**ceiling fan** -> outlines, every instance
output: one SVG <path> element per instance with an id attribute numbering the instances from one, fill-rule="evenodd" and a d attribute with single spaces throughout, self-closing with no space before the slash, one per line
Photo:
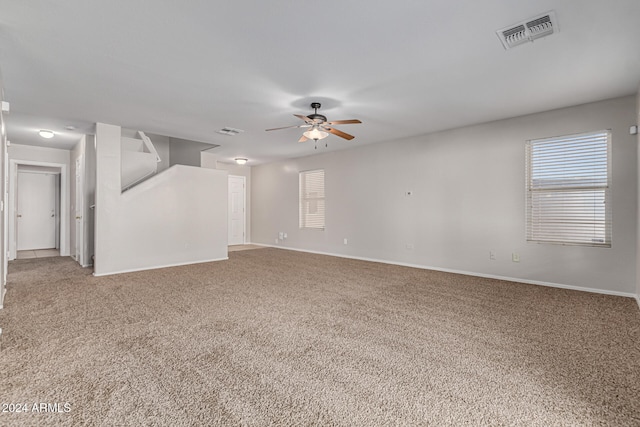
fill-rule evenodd
<path id="1" fill-rule="evenodd" d="M 312 102 L 310 107 L 314 109 L 314 113 L 306 116 L 295 114 L 293 115 L 306 122 L 299 125 L 268 129 L 266 131 L 278 130 L 292 128 L 310 128 L 303 133 L 298 142 L 304 142 L 308 140 L 313 140 L 317 143 L 318 140 L 326 138 L 330 133 L 348 140 L 354 139 L 354 136 L 341 131 L 332 126 L 334 125 L 345 124 L 357 124 L 362 123 L 361 121 L 356 119 L 346 120 L 340 120 L 328 122 L 326 116 L 322 115 L 317 112 L 321 105 L 319 102 Z"/>

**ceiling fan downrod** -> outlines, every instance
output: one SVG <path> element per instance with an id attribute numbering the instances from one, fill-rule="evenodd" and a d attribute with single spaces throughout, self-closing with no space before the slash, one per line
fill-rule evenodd
<path id="1" fill-rule="evenodd" d="M 321 108 L 321 103 L 317 102 L 312 102 L 310 107 L 314 109 L 314 113 L 306 116 L 317 124 L 319 123 L 323 123 L 327 122 L 327 120 L 326 116 L 317 113 L 318 109 Z"/>

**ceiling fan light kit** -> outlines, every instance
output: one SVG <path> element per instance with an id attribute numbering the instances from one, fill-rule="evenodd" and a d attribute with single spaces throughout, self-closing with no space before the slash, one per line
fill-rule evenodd
<path id="1" fill-rule="evenodd" d="M 307 139 L 318 140 L 326 138 L 329 134 L 328 132 L 322 131 L 315 127 L 311 130 L 306 130 L 303 134 Z"/>
<path id="2" fill-rule="evenodd" d="M 354 119 L 347 120 L 327 121 L 327 117 L 318 113 L 318 109 L 322 106 L 319 102 L 313 102 L 310 107 L 314 109 L 314 113 L 306 116 L 297 114 L 293 115 L 306 122 L 304 124 L 277 128 L 267 129 L 269 131 L 293 128 L 312 128 L 305 131 L 298 141 L 303 142 L 310 140 L 317 142 L 318 140 L 326 138 L 329 134 L 333 134 L 342 138 L 349 140 L 353 139 L 354 136 L 341 131 L 335 128 L 334 125 L 345 124 L 357 124 L 362 123 L 360 120 Z"/>

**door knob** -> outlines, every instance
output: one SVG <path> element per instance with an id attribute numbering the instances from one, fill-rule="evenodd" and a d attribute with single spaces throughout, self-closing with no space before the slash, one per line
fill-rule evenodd
<path id="1" fill-rule="evenodd" d="M 82 216 L 76 216 L 76 217 L 74 218 L 78 220 L 82 218 Z"/>
<path id="2" fill-rule="evenodd" d="M 21 214 L 17 214 L 17 217 L 20 218 L 23 216 Z"/>

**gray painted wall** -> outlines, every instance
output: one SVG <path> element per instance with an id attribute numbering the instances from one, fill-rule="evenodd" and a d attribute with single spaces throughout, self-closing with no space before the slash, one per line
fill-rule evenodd
<path id="1" fill-rule="evenodd" d="M 172 166 L 178 164 L 183 165 L 201 167 L 201 151 L 213 148 L 217 145 L 175 138 L 169 138 L 170 142 L 170 165 Z"/>
<path id="2" fill-rule="evenodd" d="M 636 120 L 634 95 L 610 100 L 451 130 L 407 139 L 272 163 L 252 168 L 252 242 L 274 245 L 279 232 L 287 232 L 288 238 L 277 245 L 291 248 L 357 257 L 541 283 L 554 284 L 629 295 L 636 293 L 636 247 L 638 168 L 636 139 L 627 130 Z M 600 129 L 612 129 L 613 244 L 611 248 L 600 248 L 526 243 L 525 236 L 525 140 L 592 131 Z M 325 231 L 301 230 L 298 226 L 298 172 L 317 168 L 324 168 L 326 179 L 326 227 Z M 520 254 L 520 263 L 512 262 L 512 253 Z M 496 259 L 490 260 L 489 251 L 495 251 Z M 358 146 L 356 139 L 351 142 L 335 141 Z"/>

